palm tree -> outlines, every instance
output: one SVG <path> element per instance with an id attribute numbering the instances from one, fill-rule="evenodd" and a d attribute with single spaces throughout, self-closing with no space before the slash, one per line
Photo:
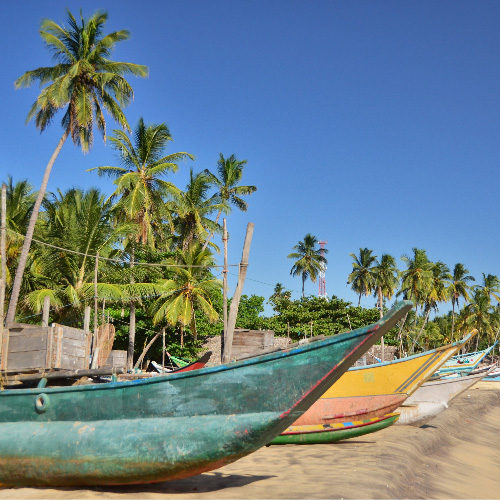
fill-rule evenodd
<path id="1" fill-rule="evenodd" d="M 135 244 L 140 243 L 155 247 L 156 236 L 161 236 L 162 221 L 170 215 L 165 209 L 164 198 L 171 192 L 176 189 L 172 183 L 164 181 L 161 176 L 178 170 L 178 161 L 188 158 L 194 159 L 192 155 L 182 152 L 168 155 L 164 154 L 165 147 L 172 138 L 166 123 L 145 125 L 142 116 L 135 130 L 133 143 L 127 134 L 120 130 L 114 130 L 114 135 L 111 139 L 114 148 L 118 153 L 123 167 L 109 166 L 103 166 L 95 168 L 100 176 L 105 175 L 115 178 L 117 188 L 111 197 L 115 198 L 120 197 L 115 207 L 119 220 L 135 222 L 138 228 L 130 233 L 131 240 L 131 266 L 134 266 Z M 133 358 L 135 347 L 135 301 L 130 303 L 130 320 L 128 353 L 127 362 L 130 369 L 133 364 Z"/>
<path id="2" fill-rule="evenodd" d="M 193 241 L 205 242 L 210 231 L 221 230 L 215 222 L 208 217 L 222 207 L 218 195 L 209 196 L 208 192 L 211 184 L 209 178 L 206 173 L 202 172 L 194 174 L 192 168 L 190 171 L 190 178 L 185 191 L 176 188 L 171 194 L 171 200 L 167 204 L 168 210 L 173 214 L 175 231 L 178 237 L 180 246 L 185 252 Z"/>
<path id="3" fill-rule="evenodd" d="M 26 232 L 31 214 L 34 206 L 37 194 L 27 180 L 19 181 L 14 184 L 11 176 L 8 176 L 6 194 L 6 224 L 9 231 L 7 235 L 6 248 L 7 283 L 10 283 L 10 268 L 12 268 L 19 254 L 19 251 L 22 245 L 22 237 Z"/>
<path id="4" fill-rule="evenodd" d="M 401 288 L 399 294 L 403 295 L 405 299 L 412 300 L 415 304 L 416 311 L 427 295 L 430 288 L 433 276 L 432 270 L 433 264 L 427 257 L 425 250 L 413 247 L 413 258 L 404 255 L 400 258 L 406 263 L 407 269 L 401 273 Z"/>
<path id="5" fill-rule="evenodd" d="M 95 167 L 88 171 L 97 170 L 99 176 L 106 176 L 115 178 L 114 182 L 117 187 L 111 198 L 119 198 L 114 209 L 123 214 L 122 219 L 135 222 L 139 228 L 133 235 L 136 243 L 147 244 L 154 248 L 156 236 L 161 235 L 160 229 L 162 221 L 170 216 L 165 210 L 164 198 L 176 188 L 171 182 L 164 181 L 161 177 L 167 174 L 178 170 L 178 162 L 188 158 L 194 160 L 193 154 L 182 152 L 164 155 L 165 148 L 172 137 L 165 123 L 145 125 L 142 116 L 134 132 L 134 142 L 123 130 L 114 130 L 111 138 L 112 146 L 118 153 L 122 167 L 112 166 Z"/>
<path id="6" fill-rule="evenodd" d="M 305 281 L 310 278 L 313 283 L 315 283 L 318 275 L 327 263 L 327 260 L 321 252 L 327 253 L 328 249 L 317 249 L 316 245 L 318 241 L 315 236 L 314 236 L 309 233 L 305 236 L 303 241 L 299 241 L 298 244 L 293 247 L 294 252 L 290 253 L 286 258 L 297 259 L 293 265 L 290 274 L 293 276 L 301 276 L 302 280 L 302 297 L 304 298 Z"/>
<path id="7" fill-rule="evenodd" d="M 452 304 L 452 317 L 451 336 L 453 340 L 455 313 L 455 306 L 459 307 L 459 298 L 461 297 L 466 301 L 470 300 L 469 292 L 471 288 L 467 283 L 476 279 L 472 276 L 468 275 L 469 271 L 462 263 L 457 263 L 454 267 L 450 285 L 449 288 L 449 292 Z"/>
<path id="8" fill-rule="evenodd" d="M 432 279 L 424 301 L 424 309 L 425 315 L 422 326 L 412 345 L 412 349 L 413 351 L 425 327 L 432 309 L 437 311 L 439 302 L 447 301 L 449 294 L 447 285 L 451 282 L 452 277 L 450 273 L 447 265 L 440 261 L 438 261 L 432 264 Z"/>
<path id="9" fill-rule="evenodd" d="M 51 246 L 39 245 L 32 253 L 40 276 L 46 277 L 40 285 L 25 293 L 24 306 L 35 312 L 40 312 L 44 296 L 50 296 L 52 305 L 61 306 L 75 304 L 73 308 L 61 310 L 62 317 L 72 317 L 81 308 L 80 304 L 94 296 L 94 256 L 98 251 L 104 256 L 109 255 L 120 236 L 122 229 L 113 225 L 112 207 L 98 189 L 92 188 L 84 192 L 79 189 L 71 189 L 64 193 L 59 190 L 57 195 L 52 195 L 44 200 L 44 216 L 39 227 L 39 238 L 51 244 Z M 115 284 L 98 283 L 97 288 L 100 296 L 119 298 L 123 297 L 123 291 Z M 69 252 L 61 251 L 60 248 L 68 248 Z"/>
<path id="10" fill-rule="evenodd" d="M 51 67 L 43 67 L 29 71 L 16 80 L 15 84 L 17 88 L 30 86 L 37 81 L 44 87 L 28 113 L 27 122 L 34 117 L 36 125 L 42 132 L 48 127 L 58 110 L 66 109 L 61 122 L 64 132 L 46 167 L 42 182 L 31 216 L 20 257 L 12 290 L 6 321 L 7 326 L 14 321 L 22 279 L 38 215 L 46 189 L 52 167 L 66 139 L 71 135 L 73 142 L 85 152 L 91 148 L 93 141 L 93 129 L 95 125 L 105 138 L 106 123 L 103 112 L 105 109 L 124 129 L 130 129 L 122 109 L 133 99 L 133 90 L 123 75 L 128 74 L 145 77 L 149 71 L 146 66 L 129 63 L 111 61 L 109 57 L 116 44 L 129 38 L 130 34 L 128 30 L 120 30 L 103 36 L 103 29 L 108 17 L 106 12 L 98 11 L 85 21 L 81 15 L 81 25 L 67 9 L 69 27 L 61 26 L 48 18 L 42 21 L 40 35 L 45 43 L 52 52 L 57 64 Z"/>
<path id="11" fill-rule="evenodd" d="M 196 313 L 197 309 L 202 311 L 210 322 L 218 320 L 218 314 L 210 301 L 210 293 L 215 289 L 221 287 L 221 282 L 213 277 L 208 270 L 213 264 L 213 257 L 209 250 L 203 250 L 198 242 L 193 241 L 186 251 L 178 251 L 176 259 L 166 262 L 171 264 L 170 271 L 174 274 L 173 278 L 160 282 L 163 293 L 152 305 L 153 323 L 157 324 L 165 320 L 168 324 L 175 326 L 180 322 L 182 332 L 185 326 L 189 326 L 194 339 L 197 340 Z"/>
<path id="12" fill-rule="evenodd" d="M 353 253 L 348 254 L 354 259 L 353 265 L 353 270 L 349 276 L 347 283 L 352 285 L 351 287 L 353 291 L 359 294 L 358 306 L 360 306 L 361 296 L 371 294 L 376 286 L 374 267 L 376 263 L 376 256 L 371 255 L 373 251 L 366 248 L 359 248 L 359 256 L 357 256 Z"/>
<path id="13" fill-rule="evenodd" d="M 494 314 L 494 309 L 491 304 L 489 295 L 485 294 L 480 288 L 476 288 L 473 295 L 471 302 L 463 308 L 463 315 L 461 319 L 461 324 L 462 328 L 475 329 L 479 331 L 476 342 L 476 351 L 480 341 L 480 335 L 485 335 L 486 338 L 493 337 L 496 320 Z"/>
<path id="14" fill-rule="evenodd" d="M 377 259 L 372 269 L 374 279 L 375 290 L 374 294 L 377 297 L 381 319 L 383 316 L 383 309 L 384 299 L 390 300 L 399 284 L 399 274 L 394 257 L 388 254 L 383 254 L 379 262 Z M 382 335 L 381 340 L 381 357 L 382 361 L 385 361 L 385 353 L 384 338 Z"/>
<path id="15" fill-rule="evenodd" d="M 403 295 L 404 299 L 412 300 L 415 305 L 415 327 L 418 316 L 418 307 L 423 301 L 426 296 L 431 285 L 431 281 L 433 276 L 432 271 L 432 264 L 427 257 L 425 250 L 413 247 L 413 258 L 403 254 L 401 258 L 408 268 L 401 272 L 401 288 L 397 295 Z M 402 354 L 403 346 L 402 335 L 402 331 L 407 319 L 408 315 L 407 313 L 401 323 L 399 333 L 399 353 Z"/>
<path id="16" fill-rule="evenodd" d="M 206 169 L 205 173 L 208 177 L 209 181 L 218 188 L 220 198 L 222 203 L 215 220 L 216 225 L 223 210 L 227 215 L 231 210 L 231 205 L 234 205 L 243 211 L 247 210 L 248 204 L 239 196 L 249 195 L 258 189 L 254 186 L 243 186 L 239 185 L 243 174 L 244 165 L 248 164 L 246 160 L 239 161 L 233 154 L 225 160 L 221 152 L 217 165 L 217 169 L 218 177 Z M 207 247 L 208 243 L 214 233 L 212 232 L 204 243 L 203 250 Z"/>
<path id="17" fill-rule="evenodd" d="M 489 298 L 490 301 L 492 298 L 496 299 L 499 304 L 500 302 L 500 296 L 499 298 L 500 290 L 500 281 L 496 275 L 488 274 L 482 273 L 483 279 L 483 285 L 476 285 L 474 288 L 479 290 Z"/>
<path id="18" fill-rule="evenodd" d="M 391 300 L 399 284 L 399 272 L 394 257 L 388 254 L 383 254 L 379 262 L 378 259 L 372 269 L 372 273 L 374 277 L 375 293 L 378 299 L 378 303 L 380 312 L 380 317 L 383 317 L 383 303 L 384 299 Z"/>

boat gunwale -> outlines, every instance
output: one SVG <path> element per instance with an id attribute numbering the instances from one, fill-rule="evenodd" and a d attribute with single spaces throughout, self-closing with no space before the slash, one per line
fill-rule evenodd
<path id="1" fill-rule="evenodd" d="M 360 336 L 368 336 L 376 332 L 382 327 L 399 311 L 407 307 L 411 309 L 412 301 L 402 301 L 382 318 L 375 323 L 347 332 L 332 335 L 324 340 L 305 343 L 292 348 L 286 348 L 242 360 L 216 366 L 202 368 L 185 372 L 167 374 L 163 376 L 143 379 L 131 380 L 80 385 L 10 389 L 0 390 L 0 397 L 23 395 L 53 394 L 71 392 L 81 392 L 103 390 L 113 390 L 121 388 L 139 387 L 145 385 L 159 384 L 185 378 L 204 376 L 212 373 L 229 371 L 237 368 L 275 361 L 281 358 L 294 356 L 319 349 L 325 346 L 348 340 Z M 341 359 L 333 369 L 343 363 L 353 352 L 348 352 L 345 358 Z M 363 340 L 357 348 L 365 344 Z M 390 312 L 391 316 L 387 317 Z"/>
<path id="2" fill-rule="evenodd" d="M 427 351 L 402 358 L 376 363 L 370 365 L 356 366 L 351 367 L 348 371 L 354 371 L 366 369 L 370 369 L 382 366 L 386 366 L 403 362 L 427 355 L 435 353 L 441 351 L 445 351 L 454 347 L 460 346 L 469 340 L 474 334 L 470 333 L 465 337 L 459 341 L 449 344 Z"/>

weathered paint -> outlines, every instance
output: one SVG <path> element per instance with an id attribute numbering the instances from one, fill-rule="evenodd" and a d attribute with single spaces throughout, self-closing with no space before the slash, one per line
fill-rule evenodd
<path id="1" fill-rule="evenodd" d="M 392 413 L 380 417 L 363 420 L 332 424 L 293 426 L 288 427 L 281 435 L 273 439 L 270 444 L 304 444 L 333 443 L 338 441 L 368 434 L 382 429 L 388 427 L 396 422 L 399 417 L 399 413 Z"/>
<path id="2" fill-rule="evenodd" d="M 215 367 L 147 379 L 91 385 L 4 390 L 0 392 L 0 483 L 11 485 L 63 486 L 143 483 L 183 478 L 222 466 L 250 453 L 268 443 L 290 425 L 334 382 L 411 308 L 411 302 L 401 302 L 377 324 L 293 348 Z"/>
<path id="3" fill-rule="evenodd" d="M 465 341 L 469 340 L 469 336 L 462 341 L 429 351 L 405 358 L 377 364 L 351 368 L 333 385 L 301 416 L 296 420 L 295 425 L 307 425 L 331 423 L 340 423 L 348 421 L 355 415 L 363 419 L 379 417 L 395 410 L 422 384 L 459 349 Z"/>

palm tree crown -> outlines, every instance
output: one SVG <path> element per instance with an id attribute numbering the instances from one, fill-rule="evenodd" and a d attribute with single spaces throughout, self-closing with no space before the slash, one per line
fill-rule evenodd
<path id="1" fill-rule="evenodd" d="M 122 167 L 112 166 L 96 167 L 88 170 L 97 170 L 100 176 L 104 175 L 115 178 L 114 182 L 117 187 L 111 198 L 120 197 L 115 207 L 118 212 L 122 212 L 127 220 L 134 221 L 138 227 L 135 237 L 136 241 L 154 246 L 156 236 L 161 235 L 160 226 L 161 221 L 169 217 L 169 213 L 165 210 L 164 198 L 177 188 L 171 183 L 160 178 L 166 174 L 178 171 L 178 162 L 187 158 L 194 159 L 191 154 L 182 152 L 164 155 L 164 149 L 172 138 L 166 123 L 145 125 L 142 116 L 135 130 L 133 143 L 128 134 L 120 130 L 114 130 L 114 135 L 111 140 L 114 149 L 118 152 Z"/>
<path id="2" fill-rule="evenodd" d="M 211 183 L 217 187 L 221 202 L 221 206 L 215 220 L 216 225 L 222 212 L 230 213 L 231 209 L 231 205 L 234 205 L 243 211 L 247 211 L 248 205 L 240 196 L 249 195 L 258 189 L 254 186 L 243 186 L 239 185 L 243 174 L 243 170 L 248 161 L 244 160 L 238 160 L 234 154 L 225 159 L 221 152 L 217 165 L 218 178 L 207 169 L 204 171 Z M 203 249 L 205 249 L 213 233 L 211 233 L 204 244 Z"/>
<path id="3" fill-rule="evenodd" d="M 383 254 L 379 262 L 377 259 L 375 267 L 371 268 L 374 276 L 375 293 L 378 298 L 380 314 L 383 317 L 383 298 L 390 300 L 394 294 L 399 284 L 399 272 L 394 257 L 388 254 Z"/>
<path id="4" fill-rule="evenodd" d="M 68 27 L 61 26 L 52 20 L 44 19 L 41 25 L 40 34 L 57 64 L 50 67 L 43 67 L 28 71 L 14 82 L 17 88 L 30 86 L 34 81 L 39 81 L 41 86 L 48 84 L 41 92 L 28 114 L 27 121 L 35 117 L 36 126 L 42 131 L 49 125 L 58 109 L 67 108 L 62 120 L 62 125 L 65 130 L 69 129 L 74 143 L 86 151 L 92 146 L 94 124 L 105 137 L 105 123 L 103 108 L 112 116 L 114 120 L 125 128 L 129 128 L 122 108 L 129 104 L 133 98 L 133 90 L 123 75 L 130 74 L 142 77 L 147 76 L 148 70 L 146 66 L 129 63 L 111 61 L 109 57 L 116 44 L 129 38 L 130 34 L 128 30 L 121 30 L 103 36 L 103 29 L 108 17 L 107 12 L 99 11 L 86 20 L 81 16 L 80 25 L 71 12 L 67 9 Z"/>
<path id="5" fill-rule="evenodd" d="M 474 276 L 468 275 L 469 271 L 462 263 L 457 263 L 454 267 L 450 285 L 449 286 L 449 290 L 452 306 L 452 321 L 451 334 L 453 339 L 455 312 L 455 306 L 459 307 L 459 300 L 461 296 L 466 301 L 470 300 L 469 292 L 472 288 L 467 283 L 475 280 Z"/>
<path id="6" fill-rule="evenodd" d="M 357 293 L 359 294 L 358 306 L 360 305 L 361 295 L 369 295 L 374 290 L 376 281 L 374 268 L 376 261 L 376 256 L 371 255 L 373 251 L 366 248 L 359 248 L 359 256 L 357 256 L 353 253 L 348 254 L 354 259 L 353 265 L 353 270 L 349 276 L 347 283 L 352 284 L 351 288 Z"/>
<path id="7" fill-rule="evenodd" d="M 287 258 L 297 259 L 292 268 L 290 274 L 293 276 L 301 276 L 302 280 L 302 296 L 304 297 L 305 280 L 310 278 L 313 283 L 316 281 L 318 275 L 327 263 L 327 259 L 323 256 L 321 252 L 327 253 L 328 249 L 317 249 L 316 245 L 318 241 L 315 236 L 314 236 L 309 233 L 305 236 L 303 241 L 299 241 L 292 249 L 296 251 L 289 254 Z"/>

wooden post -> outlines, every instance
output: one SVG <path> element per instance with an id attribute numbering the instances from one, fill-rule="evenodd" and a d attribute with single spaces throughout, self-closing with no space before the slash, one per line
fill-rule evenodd
<path id="1" fill-rule="evenodd" d="M 238 282 L 234 293 L 229 312 L 227 330 L 227 342 L 224 347 L 223 363 L 229 362 L 231 358 L 231 354 L 233 337 L 239 304 L 247 272 L 250 247 L 254 227 L 254 223 L 248 223 L 247 229 L 239 271 Z"/>
<path id="2" fill-rule="evenodd" d="M 139 367 L 141 364 L 147 352 L 151 346 L 156 340 L 160 335 L 159 331 L 145 347 L 142 354 L 141 354 L 133 368 L 135 369 Z"/>
<path id="3" fill-rule="evenodd" d="M 289 322 L 287 322 L 287 338 L 289 342 L 290 339 L 290 329 Z"/>
<path id="4" fill-rule="evenodd" d="M 106 301 L 107 300 L 103 299 L 102 310 L 102 315 L 101 324 L 104 324 L 105 322 L 105 307 Z"/>
<path id="5" fill-rule="evenodd" d="M 97 252 L 95 261 L 94 280 L 94 332 L 92 345 L 92 349 L 93 357 L 96 356 L 96 351 L 98 339 L 98 295 L 97 286 L 98 274 L 98 270 L 99 252 Z M 92 365 L 95 364 L 93 359 Z"/>
<path id="6" fill-rule="evenodd" d="M 50 297 L 45 295 L 44 300 L 43 306 L 42 323 L 42 327 L 48 327 L 49 325 L 50 304 Z"/>
<path id="7" fill-rule="evenodd" d="M 164 373 L 165 368 L 165 327 L 163 327 L 162 334 L 163 339 L 162 348 L 162 373 Z"/>
<path id="8" fill-rule="evenodd" d="M 90 306 L 86 306 L 84 312 L 84 325 L 83 329 L 87 334 L 90 330 L 90 314 L 91 310 Z"/>
<path id="9" fill-rule="evenodd" d="M 313 336 L 313 322 L 311 319 L 310 326 L 310 335 L 312 339 Z"/>
<path id="10" fill-rule="evenodd" d="M 227 257 L 228 249 L 228 244 L 227 246 L 228 238 L 227 232 L 226 217 L 223 220 L 223 235 L 224 257 L 223 280 L 223 334 L 224 346 L 228 345 L 227 344 L 227 324 L 228 320 L 227 311 L 227 276 L 228 268 L 227 270 L 228 262 L 228 255 Z M 222 363 L 222 356 L 221 361 Z"/>
<path id="11" fill-rule="evenodd" d="M 1 261 L 0 284 L 0 354 L 3 342 L 4 318 L 5 295 L 6 279 L 6 184 L 3 182 L 1 192 L 1 238 L 0 247 Z"/>

